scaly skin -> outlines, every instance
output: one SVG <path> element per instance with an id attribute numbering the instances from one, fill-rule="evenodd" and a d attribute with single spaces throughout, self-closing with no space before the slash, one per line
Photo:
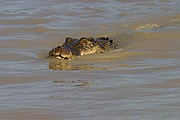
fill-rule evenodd
<path id="1" fill-rule="evenodd" d="M 49 52 L 49 56 L 54 57 L 61 59 L 68 59 L 68 60 L 73 58 L 73 56 L 85 55 L 90 54 L 97 53 L 101 53 L 109 51 L 116 48 L 115 44 L 114 44 L 113 40 L 111 40 L 107 37 L 103 37 L 94 39 L 93 37 L 88 38 L 84 37 L 83 37 L 79 39 L 67 37 L 65 42 L 64 42 L 62 46 L 58 46 L 54 48 Z"/>

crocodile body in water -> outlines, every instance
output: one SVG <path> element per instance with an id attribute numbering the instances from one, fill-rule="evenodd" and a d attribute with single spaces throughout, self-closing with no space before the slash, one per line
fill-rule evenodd
<path id="1" fill-rule="evenodd" d="M 58 46 L 54 48 L 49 52 L 49 56 L 61 59 L 68 59 L 66 60 L 72 59 L 73 56 L 88 55 L 86 54 L 101 53 L 106 52 L 112 50 L 116 48 L 116 46 L 113 40 L 111 40 L 107 37 L 102 37 L 94 39 L 93 37 L 88 38 L 84 37 L 83 37 L 79 39 L 67 37 L 65 42 L 60 46 Z"/>

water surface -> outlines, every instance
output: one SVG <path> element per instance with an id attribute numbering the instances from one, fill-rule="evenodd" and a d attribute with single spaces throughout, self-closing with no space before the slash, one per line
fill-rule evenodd
<path id="1" fill-rule="evenodd" d="M 180 56 L 180 8 L 180 4 L 179 0 L 153 0 L 149 1 L 139 0 L 76 0 L 72 1 L 68 0 L 44 0 L 43 2 L 39 0 L 16 0 L 12 1 L 8 0 L 1 0 L 0 9 L 0 89 L 0 120 L 17 120 L 21 119 L 32 120 L 60 120 L 121 120 L 180 120 Z M 119 49 L 108 53 L 99 54 L 76 57 L 71 61 L 64 60 L 50 59 L 47 57 L 49 50 L 58 45 L 62 44 L 67 36 L 74 37 L 91 36 L 95 37 L 108 36 L 112 39 L 119 45 Z"/>

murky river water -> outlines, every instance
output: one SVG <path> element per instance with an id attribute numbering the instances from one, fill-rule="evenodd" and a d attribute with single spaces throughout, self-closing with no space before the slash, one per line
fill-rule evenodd
<path id="1" fill-rule="evenodd" d="M 0 7 L 0 119 L 4 120 L 97 120 L 180 120 L 180 20 L 180 0 L 174 0 L 111 0 L 42 0 L 1 0 Z M 120 49 L 108 53 L 98 54 L 76 57 L 71 61 L 63 60 L 49 59 L 47 56 L 49 51 L 54 47 L 62 44 L 67 36 L 74 37 L 91 36 L 95 37 L 108 36 L 118 44 Z"/>

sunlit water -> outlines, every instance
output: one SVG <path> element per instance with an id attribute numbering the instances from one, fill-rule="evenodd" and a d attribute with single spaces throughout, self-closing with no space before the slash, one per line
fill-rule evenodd
<path id="1" fill-rule="evenodd" d="M 32 120 L 103 120 L 180 120 L 180 27 L 180 0 L 153 0 L 149 1 L 139 0 L 113 0 L 109 1 L 103 0 L 47 0 L 42 1 L 38 0 L 1 0 L 0 9 L 0 120 L 17 120 L 21 119 Z M 71 61 L 66 60 L 48 59 L 48 52 L 54 47 L 62 44 L 67 36 L 74 37 L 91 36 L 95 37 L 108 36 L 112 39 L 119 45 L 119 49 L 106 53 L 75 57 Z"/>

